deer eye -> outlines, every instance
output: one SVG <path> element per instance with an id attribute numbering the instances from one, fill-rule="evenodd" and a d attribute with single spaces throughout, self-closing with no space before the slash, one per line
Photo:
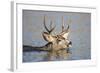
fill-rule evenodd
<path id="1" fill-rule="evenodd" d="M 62 40 L 57 40 L 60 41 Z"/>
<path id="2" fill-rule="evenodd" d="M 47 37 L 50 38 L 50 36 Z"/>
<path id="3" fill-rule="evenodd" d="M 63 40 L 59 39 L 58 38 L 58 42 L 61 42 Z"/>

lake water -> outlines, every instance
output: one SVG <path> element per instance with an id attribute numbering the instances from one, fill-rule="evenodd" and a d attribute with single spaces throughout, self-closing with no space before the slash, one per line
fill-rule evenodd
<path id="1" fill-rule="evenodd" d="M 91 59 L 91 49 L 89 45 L 90 45 L 89 41 L 88 40 L 87 42 L 87 37 L 84 36 L 86 39 L 82 39 L 83 35 L 82 38 L 80 35 L 80 38 L 76 39 L 75 38 L 71 39 L 72 43 L 72 48 L 70 48 L 71 53 L 68 57 L 67 55 L 67 60 L 65 61 L 70 60 L 82 60 Z M 47 52 L 41 52 L 33 51 L 31 52 L 23 52 L 23 62 L 35 62 L 48 61 L 46 58 L 47 58 Z M 38 43 L 37 44 L 34 40 L 34 44 L 35 46 L 40 44 L 41 46 L 40 42 Z M 58 60 L 59 59 L 55 60 L 58 61 Z"/>
<path id="2" fill-rule="evenodd" d="M 47 15 L 48 16 L 46 20 L 46 23 L 49 28 L 50 22 L 52 19 L 52 17 L 54 17 L 53 21 L 53 24 L 57 25 L 56 26 L 55 31 L 54 29 L 54 33 L 59 34 L 57 33 L 61 32 L 62 16 L 64 16 L 65 25 L 66 24 L 68 24 L 69 20 L 71 20 L 70 27 L 70 33 L 69 38 L 72 42 L 72 47 L 70 49 L 72 53 L 72 54 L 69 55 L 67 60 L 65 61 L 70 60 L 82 60 L 91 59 L 91 15 L 90 13 L 86 13 L 70 12 L 57 12 L 41 11 L 27 10 L 23 10 L 23 45 L 37 46 L 41 46 L 46 44 L 47 42 L 43 39 L 42 34 L 43 31 L 46 31 L 43 25 L 43 20 L 44 15 Z M 35 52 L 23 52 L 23 62 L 35 62 L 46 61 L 45 56 L 46 58 L 47 54 L 46 52 L 39 52 L 33 51 Z"/>

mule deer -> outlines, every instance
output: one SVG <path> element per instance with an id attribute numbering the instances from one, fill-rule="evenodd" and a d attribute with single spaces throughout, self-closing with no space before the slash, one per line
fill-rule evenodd
<path id="1" fill-rule="evenodd" d="M 62 23 L 63 21 L 62 26 L 62 32 L 61 30 L 60 34 L 56 35 L 51 34 L 55 28 L 57 26 L 52 27 L 52 22 L 51 20 L 50 27 L 52 28 L 48 29 L 47 25 L 46 27 L 45 19 L 45 15 L 44 17 L 44 26 L 46 30 L 47 31 L 42 33 L 44 40 L 48 42 L 48 43 L 52 43 L 50 44 L 49 45 L 50 50 L 51 49 L 49 53 L 48 52 L 48 56 L 49 60 L 54 60 L 58 58 L 59 59 L 67 59 L 67 58 L 69 47 L 71 47 L 72 43 L 73 42 L 69 41 L 68 37 L 69 35 L 69 31 L 70 33 L 69 28 L 69 24 L 67 28 L 68 29 L 64 29 L 64 21 L 62 16 Z"/>
<path id="2" fill-rule="evenodd" d="M 53 28 L 52 24 L 53 26 L 52 20 L 50 23 L 50 30 L 46 25 L 45 18 L 46 18 L 44 15 L 44 22 L 43 20 L 44 27 L 46 30 L 46 31 L 42 33 L 42 37 L 43 35 L 44 40 L 48 42 L 46 45 L 39 47 L 30 46 L 26 45 L 22 47 L 25 48 L 23 50 L 24 52 L 27 51 L 25 52 L 30 51 L 44 51 L 48 52 L 47 57 L 48 59 L 46 60 L 56 60 L 57 59 L 62 60 L 67 59 L 67 57 L 69 53 L 69 47 L 73 46 L 72 45 L 72 43 L 68 38 L 70 32 L 69 29 L 69 24 L 67 28 L 64 27 L 64 20 L 62 16 L 62 31 L 58 34 L 55 35 L 53 34 L 52 33 L 56 27 L 56 24 Z"/>

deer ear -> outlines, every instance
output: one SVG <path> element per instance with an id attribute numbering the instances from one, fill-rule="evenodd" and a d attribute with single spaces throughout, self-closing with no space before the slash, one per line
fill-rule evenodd
<path id="1" fill-rule="evenodd" d="M 64 26 L 62 24 L 62 31 L 60 35 L 64 38 L 67 39 L 69 34 L 69 24 L 67 28 L 68 29 L 64 29 Z"/>
<path id="2" fill-rule="evenodd" d="M 70 32 L 66 32 L 62 34 L 62 37 L 66 39 L 68 39 L 69 33 Z"/>
<path id="3" fill-rule="evenodd" d="M 42 35 L 45 41 L 48 41 L 48 37 L 47 39 L 48 36 L 48 33 L 47 32 L 43 32 L 43 34 Z"/>

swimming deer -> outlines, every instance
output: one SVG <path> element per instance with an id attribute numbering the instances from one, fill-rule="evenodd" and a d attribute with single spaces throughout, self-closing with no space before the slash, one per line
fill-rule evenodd
<path id="1" fill-rule="evenodd" d="M 56 27 L 56 24 L 53 28 L 52 24 L 53 26 L 52 20 L 50 23 L 50 30 L 46 25 L 46 21 L 45 20 L 46 16 L 44 16 L 43 23 L 44 27 L 46 31 L 42 33 L 42 35 L 44 39 L 44 40 L 48 42 L 46 45 L 39 47 L 35 46 L 37 47 L 33 46 L 29 46 L 27 45 L 23 46 L 24 50 L 23 48 L 24 53 L 26 50 L 26 52 L 29 51 L 46 51 L 48 53 L 47 56 L 48 59 L 46 60 L 58 60 L 56 59 L 61 60 L 67 59 L 67 57 L 69 54 L 69 49 L 72 45 L 72 43 L 68 38 L 70 32 L 69 28 L 69 24 L 67 28 L 64 27 L 65 24 L 64 23 L 63 16 L 62 19 L 62 28 L 61 26 L 62 30 L 59 34 L 52 34 L 52 33 Z"/>
<path id="2" fill-rule="evenodd" d="M 63 21 L 62 26 L 62 32 L 61 30 L 60 34 L 54 35 L 52 33 L 54 30 L 56 26 L 52 27 L 52 20 L 50 24 L 50 29 L 48 29 L 48 27 L 46 25 L 45 18 L 46 18 L 44 15 L 44 22 L 43 20 L 44 27 L 46 30 L 46 32 L 43 32 L 42 35 L 45 41 L 46 41 L 51 44 L 49 44 L 50 52 L 48 52 L 48 56 L 49 60 L 62 59 L 60 60 L 65 59 L 67 59 L 67 56 L 69 52 L 68 53 L 69 47 L 73 46 L 72 45 L 72 43 L 73 42 L 69 41 L 68 37 L 70 32 L 69 29 L 69 24 L 66 30 L 64 27 L 64 21 L 62 16 L 62 23 Z"/>

